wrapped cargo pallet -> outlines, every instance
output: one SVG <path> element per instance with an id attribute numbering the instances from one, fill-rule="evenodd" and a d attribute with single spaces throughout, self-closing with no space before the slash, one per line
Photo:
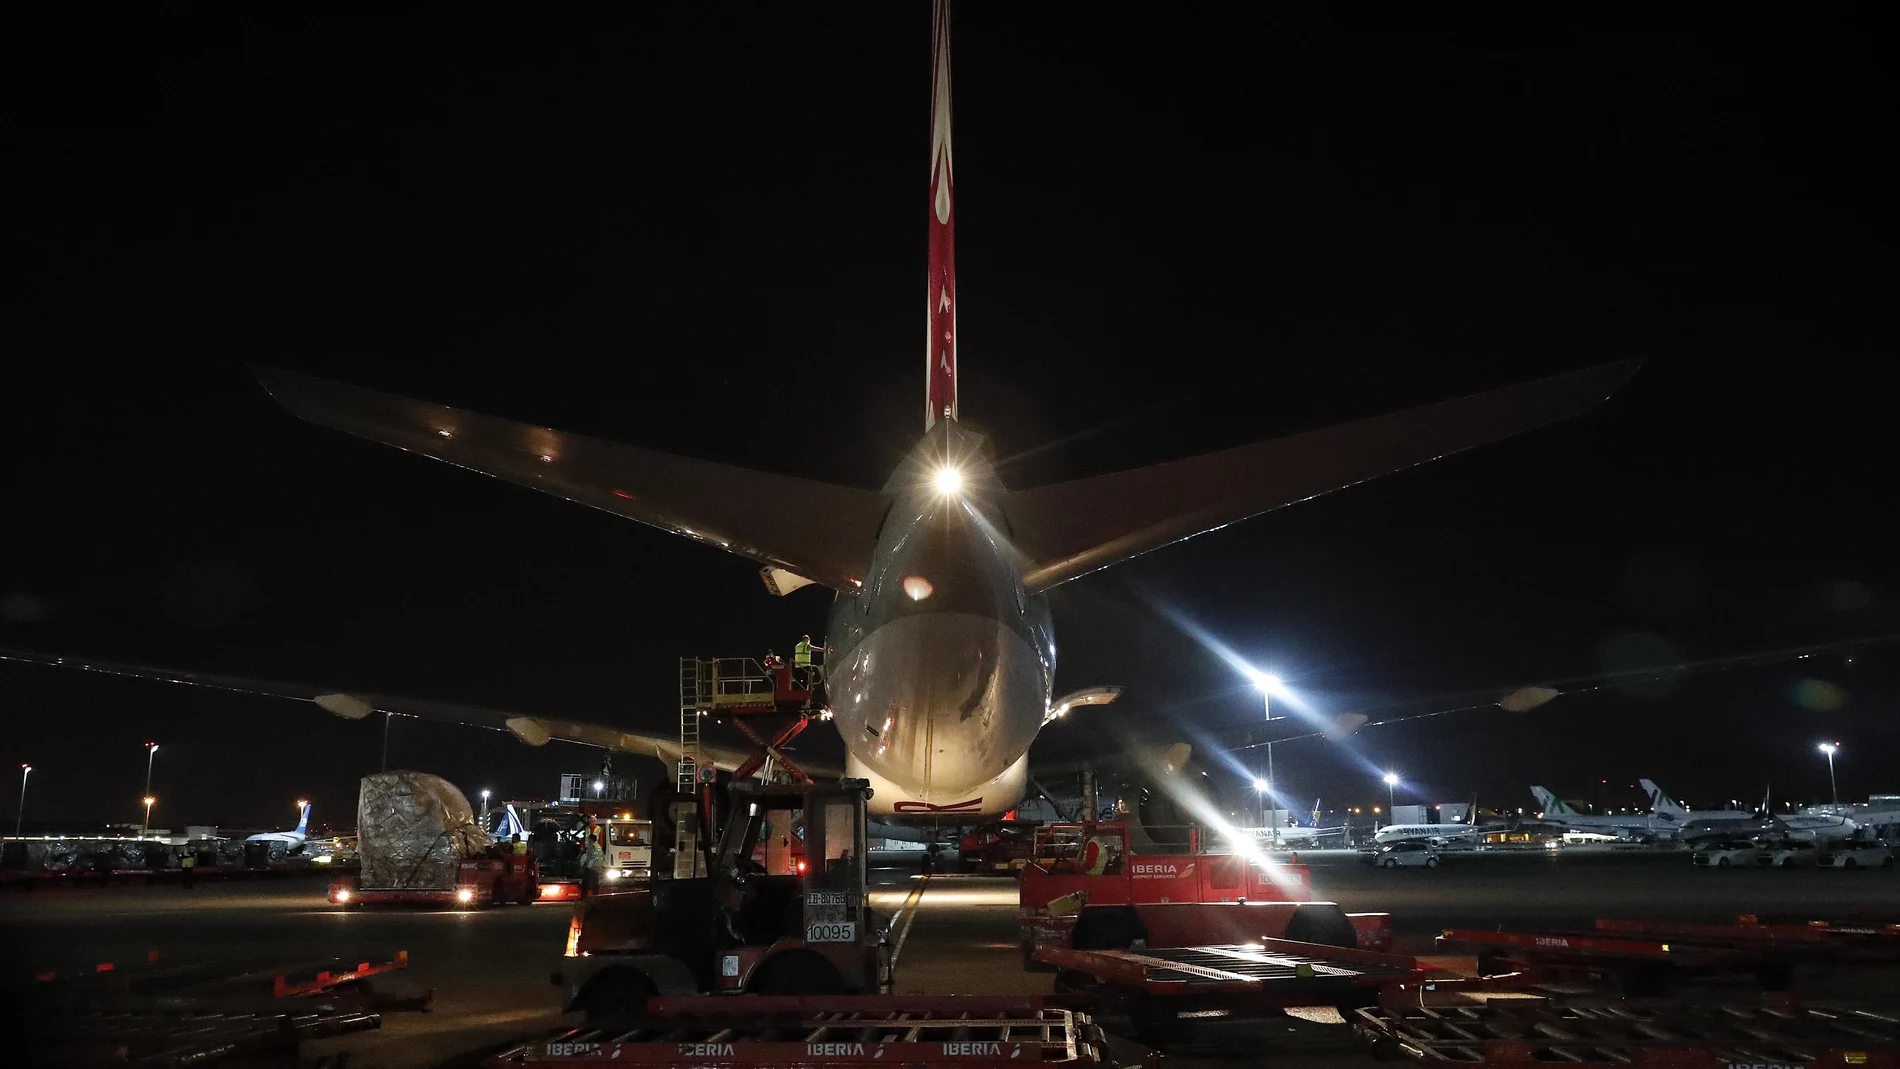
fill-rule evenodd
<path id="1" fill-rule="evenodd" d="M 460 789 L 440 777 L 412 771 L 396 771 L 363 777 L 359 790 L 358 847 L 360 858 L 360 886 L 366 889 L 449 889 L 455 885 L 460 860 L 488 848 L 494 840 L 476 824 L 469 802 Z"/>

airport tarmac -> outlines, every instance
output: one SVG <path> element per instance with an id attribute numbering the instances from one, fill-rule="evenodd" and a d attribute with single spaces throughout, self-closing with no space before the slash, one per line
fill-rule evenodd
<path id="1" fill-rule="evenodd" d="M 563 1023 L 548 974 L 559 966 L 570 908 L 553 904 L 466 912 L 338 910 L 325 904 L 321 880 L 246 884 L 56 889 L 0 896 L 0 982 L 13 989 L 41 970 L 87 970 L 104 961 L 139 963 L 154 948 L 168 961 L 272 957 L 283 960 L 376 957 L 406 948 L 412 963 L 403 984 L 436 989 L 435 1006 L 425 1014 L 388 1013 L 381 1030 L 324 1042 L 313 1050 L 351 1050 L 352 1065 L 396 1069 L 444 1064 Z M 1696 870 L 1683 852 L 1564 851 L 1516 854 L 1449 855 L 1440 869 L 1374 870 L 1345 851 L 1303 852 L 1317 897 L 1333 899 L 1349 910 L 1391 912 L 1403 950 L 1422 950 L 1442 927 L 1587 923 L 1598 915 L 1637 919 L 1720 919 L 1742 913 L 1807 917 L 1839 916 L 1856 907 L 1874 918 L 1900 917 L 1900 871 Z M 928 879 L 913 916 L 899 921 L 897 989 L 905 992 L 1030 993 L 1050 990 L 1048 974 L 1026 974 L 1019 968 L 1014 880 L 1000 877 L 946 876 Z M 914 869 L 876 869 L 878 909 L 895 910 L 918 882 Z M 1139 1048 L 1118 1043 L 1118 1057 L 1135 1058 Z M 1208 1065 L 1232 1059 L 1205 1054 Z"/>

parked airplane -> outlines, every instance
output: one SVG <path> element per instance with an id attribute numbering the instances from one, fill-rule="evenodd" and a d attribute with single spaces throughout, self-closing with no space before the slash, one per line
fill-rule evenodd
<path id="1" fill-rule="evenodd" d="M 1432 823 L 1408 825 L 1390 825 L 1379 828 L 1375 833 L 1373 841 L 1380 844 L 1411 840 L 1424 840 L 1439 844 L 1458 839 L 1473 839 L 1490 831 L 1503 830 L 1501 825 L 1479 825 L 1455 823 Z"/>
<path id="2" fill-rule="evenodd" d="M 260 832 L 247 837 L 246 842 L 261 842 L 283 847 L 281 851 L 273 850 L 272 853 L 295 854 L 302 850 L 306 841 L 311 805 L 308 801 L 299 801 L 301 809 L 299 824 L 292 830 L 286 831 Z"/>
<path id="3" fill-rule="evenodd" d="M 1286 825 L 1277 829 L 1265 828 L 1259 830 L 1258 837 L 1268 839 L 1276 838 L 1281 844 L 1292 844 L 1311 843 L 1323 837 L 1343 835 L 1348 829 L 1345 825 L 1320 827 L 1320 812 L 1321 800 L 1317 797 L 1306 824 L 1299 823 L 1289 815 Z"/>
<path id="4" fill-rule="evenodd" d="M 275 370 L 256 372 L 271 396 L 305 420 L 594 507 L 754 560 L 773 595 L 817 585 L 835 591 L 825 640 L 828 695 L 847 752 L 845 773 L 871 781 L 874 817 L 967 825 L 1001 816 L 1024 797 L 1030 746 L 1046 723 L 1075 708 L 1112 701 L 1118 690 L 1105 686 L 1054 697 L 1056 650 L 1047 594 L 1053 587 L 1124 560 L 1281 507 L 1579 415 L 1606 399 L 1634 373 L 1635 362 L 1605 365 L 1382 416 L 1144 468 L 1025 490 L 1004 488 L 985 438 L 959 422 L 949 5 L 938 0 L 934 13 L 924 434 L 879 492 L 832 485 L 691 459 Z M 556 739 L 676 760 L 677 738 L 515 712 L 199 676 L 191 681 L 303 698 L 355 719 L 383 710 L 505 729 L 532 746 Z M 744 752 L 706 750 L 719 767 L 732 768 Z"/>
<path id="5" fill-rule="evenodd" d="M 1624 839 L 1673 838 L 1678 830 L 1673 823 L 1651 814 L 1610 815 L 1582 814 L 1541 786 L 1531 786 L 1532 791 L 1543 810 L 1541 821 L 1571 831 L 1611 836 Z"/>
<path id="6" fill-rule="evenodd" d="M 1641 786 L 1650 793 L 1656 815 L 1678 825 L 1680 838 L 1690 841 L 1736 835 L 1765 835 L 1791 839 L 1818 840 L 1845 839 L 1860 830 L 1860 824 L 1852 818 L 1839 813 L 1807 811 L 1787 816 L 1773 815 L 1770 796 L 1765 794 L 1761 809 L 1752 813 L 1735 810 L 1700 812 L 1684 810 L 1650 780 L 1640 780 Z"/>
<path id="7" fill-rule="evenodd" d="M 1651 801 L 1652 813 L 1655 817 L 1675 827 L 1679 838 L 1687 840 L 1714 838 L 1741 833 L 1754 834 L 1767 828 L 1772 819 L 1768 816 L 1768 800 L 1765 795 L 1761 809 L 1752 812 L 1736 810 L 1690 811 L 1674 801 L 1652 780 L 1639 778 L 1639 783 Z"/>

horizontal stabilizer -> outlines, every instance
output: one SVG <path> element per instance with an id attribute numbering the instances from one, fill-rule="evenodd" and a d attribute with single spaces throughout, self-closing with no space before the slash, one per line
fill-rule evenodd
<path id="1" fill-rule="evenodd" d="M 840 590 L 852 590 L 863 577 L 887 501 L 880 493 L 754 471 L 615 443 L 273 369 L 253 369 L 273 398 L 302 419 L 597 508 L 706 543 Z"/>
<path id="2" fill-rule="evenodd" d="M 1578 415 L 1603 401 L 1635 372 L 1636 361 L 1602 366 L 1369 419 L 1154 466 L 1007 494 L 1004 506 L 1018 549 L 1026 559 L 1025 583 L 1038 591 L 1171 543 L 1290 504 Z"/>

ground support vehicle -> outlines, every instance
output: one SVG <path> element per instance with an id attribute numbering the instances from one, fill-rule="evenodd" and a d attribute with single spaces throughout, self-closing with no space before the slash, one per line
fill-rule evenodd
<path id="1" fill-rule="evenodd" d="M 1704 1005 L 1626 1001 L 1603 1004 L 1528 1003 L 1512 1000 L 1458 1008 L 1392 1004 L 1355 1010 L 1352 1019 L 1356 1036 L 1377 1054 L 1435 1064 L 1561 1064 L 1584 1067 L 1644 1065 L 1693 1066 L 1900 1065 L 1900 1016 L 1863 1010 L 1735 1005 Z"/>
<path id="2" fill-rule="evenodd" d="M 1085 992 L 1098 1012 L 1125 1012 L 1141 1039 L 1159 1046 L 1188 1038 L 1190 1022 L 1204 1018 L 1265 1015 L 1291 1007 L 1329 1006 L 1343 1012 L 1376 1002 L 1381 987 L 1416 981 L 1437 971 L 1413 958 L 1266 937 L 1241 944 L 1098 950 L 1045 947 L 1036 952 L 1037 959 L 1058 968 L 1057 989 Z"/>
<path id="3" fill-rule="evenodd" d="M 1019 872 L 1027 866 L 1034 852 L 1034 835 L 1039 823 L 1005 819 L 976 829 L 962 836 L 959 845 L 959 864 L 961 872 L 1008 875 Z"/>
<path id="4" fill-rule="evenodd" d="M 1791 987 L 1795 965 L 1810 962 L 1891 964 L 1900 961 L 1900 930 L 1874 926 L 1768 925 L 1746 922 L 1733 925 L 1704 925 L 1598 920 L 1593 930 L 1521 932 L 1478 930 L 1449 930 L 1437 937 L 1440 948 L 1476 953 L 1480 975 L 1521 969 L 1544 977 L 1618 981 L 1626 992 L 1635 995 L 1662 994 L 1684 979 L 1751 975 L 1763 990 L 1782 991 Z"/>
<path id="5" fill-rule="evenodd" d="M 1892 868 L 1894 864 L 1891 848 L 1885 844 L 1876 842 L 1859 842 L 1850 840 L 1833 844 L 1820 852 L 1816 859 L 1818 867 L 1852 868 Z"/>
<path id="6" fill-rule="evenodd" d="M 557 1032 L 497 1055 L 486 1062 L 487 1069 L 513 1069 L 528 1065 L 583 1065 L 631 1063 L 697 1069 L 758 1069 L 772 1065 L 816 1068 L 901 1066 L 905 1069 L 1091 1069 L 1115 1066 L 1107 1054 L 1100 1029 L 1088 1017 L 1040 996 L 993 997 L 989 996 L 873 995 L 823 997 L 761 996 L 740 1001 L 708 996 L 654 999 L 645 1017 L 635 1022 Z"/>
<path id="7" fill-rule="evenodd" d="M 1436 868 L 1440 863 L 1440 848 L 1423 841 L 1409 840 L 1380 845 L 1371 850 L 1362 852 L 1361 862 L 1372 866 L 1385 868 L 1414 867 Z"/>
<path id="8" fill-rule="evenodd" d="M 843 780 L 833 784 L 735 782 L 731 787 L 730 818 L 716 848 L 701 865 L 707 876 L 655 878 L 642 887 L 584 899 L 570 927 L 567 956 L 553 980 L 566 991 L 565 1009 L 586 1011 L 592 1021 L 637 1016 L 652 997 L 692 994 L 873 994 L 888 986 L 888 949 L 882 924 L 869 907 L 865 886 L 865 804 L 871 791 L 865 780 Z"/>
<path id="9" fill-rule="evenodd" d="M 482 852 L 459 860 L 453 879 L 434 886 L 362 887 L 360 873 L 345 873 L 332 882 L 328 895 L 330 902 L 349 909 L 365 906 L 429 906 L 447 908 L 477 908 L 490 905 L 531 904 L 541 898 L 537 864 L 532 853 L 515 854 L 512 843 L 498 843 Z"/>
<path id="10" fill-rule="evenodd" d="M 1024 969 L 1042 970 L 1035 960 L 1036 947 L 1071 946 L 1081 949 L 1110 949 L 1145 941 L 1157 947 L 1158 928 L 1196 927 L 1200 938 L 1173 939 L 1169 946 L 1242 942 L 1261 935 L 1360 947 L 1345 930 L 1360 923 L 1347 918 L 1324 927 L 1321 919 L 1302 919 L 1294 931 L 1283 926 L 1325 910 L 1283 911 L 1270 917 L 1255 912 L 1246 914 L 1246 931 L 1241 938 L 1225 938 L 1210 928 L 1220 911 L 1152 910 L 1157 906 L 1188 904 L 1263 904 L 1303 902 L 1310 897 L 1306 866 L 1233 854 L 1136 854 L 1129 852 L 1129 826 L 1120 821 L 1094 824 L 1046 824 L 1035 830 L 1035 850 L 1016 885 L 1018 932 Z M 1368 916 L 1365 949 L 1379 949 L 1381 922 Z M 1337 906 L 1329 906 L 1333 917 L 1344 917 Z M 1076 929 L 1089 916 L 1078 943 Z M 1389 918 L 1383 927 L 1389 946 Z"/>
<path id="11" fill-rule="evenodd" d="M 42 973 L 25 1000 L 21 1041 L 26 1065 L 211 1065 L 224 1058 L 248 1066 L 271 1064 L 297 1065 L 302 1042 L 380 1027 L 382 1011 L 425 1009 L 431 994 L 393 997 L 371 990 L 369 980 L 407 967 L 406 952 L 380 962 L 319 961 L 283 964 L 220 961 L 162 964 L 154 952 L 142 963 L 103 962 L 90 972 L 67 976 Z"/>

